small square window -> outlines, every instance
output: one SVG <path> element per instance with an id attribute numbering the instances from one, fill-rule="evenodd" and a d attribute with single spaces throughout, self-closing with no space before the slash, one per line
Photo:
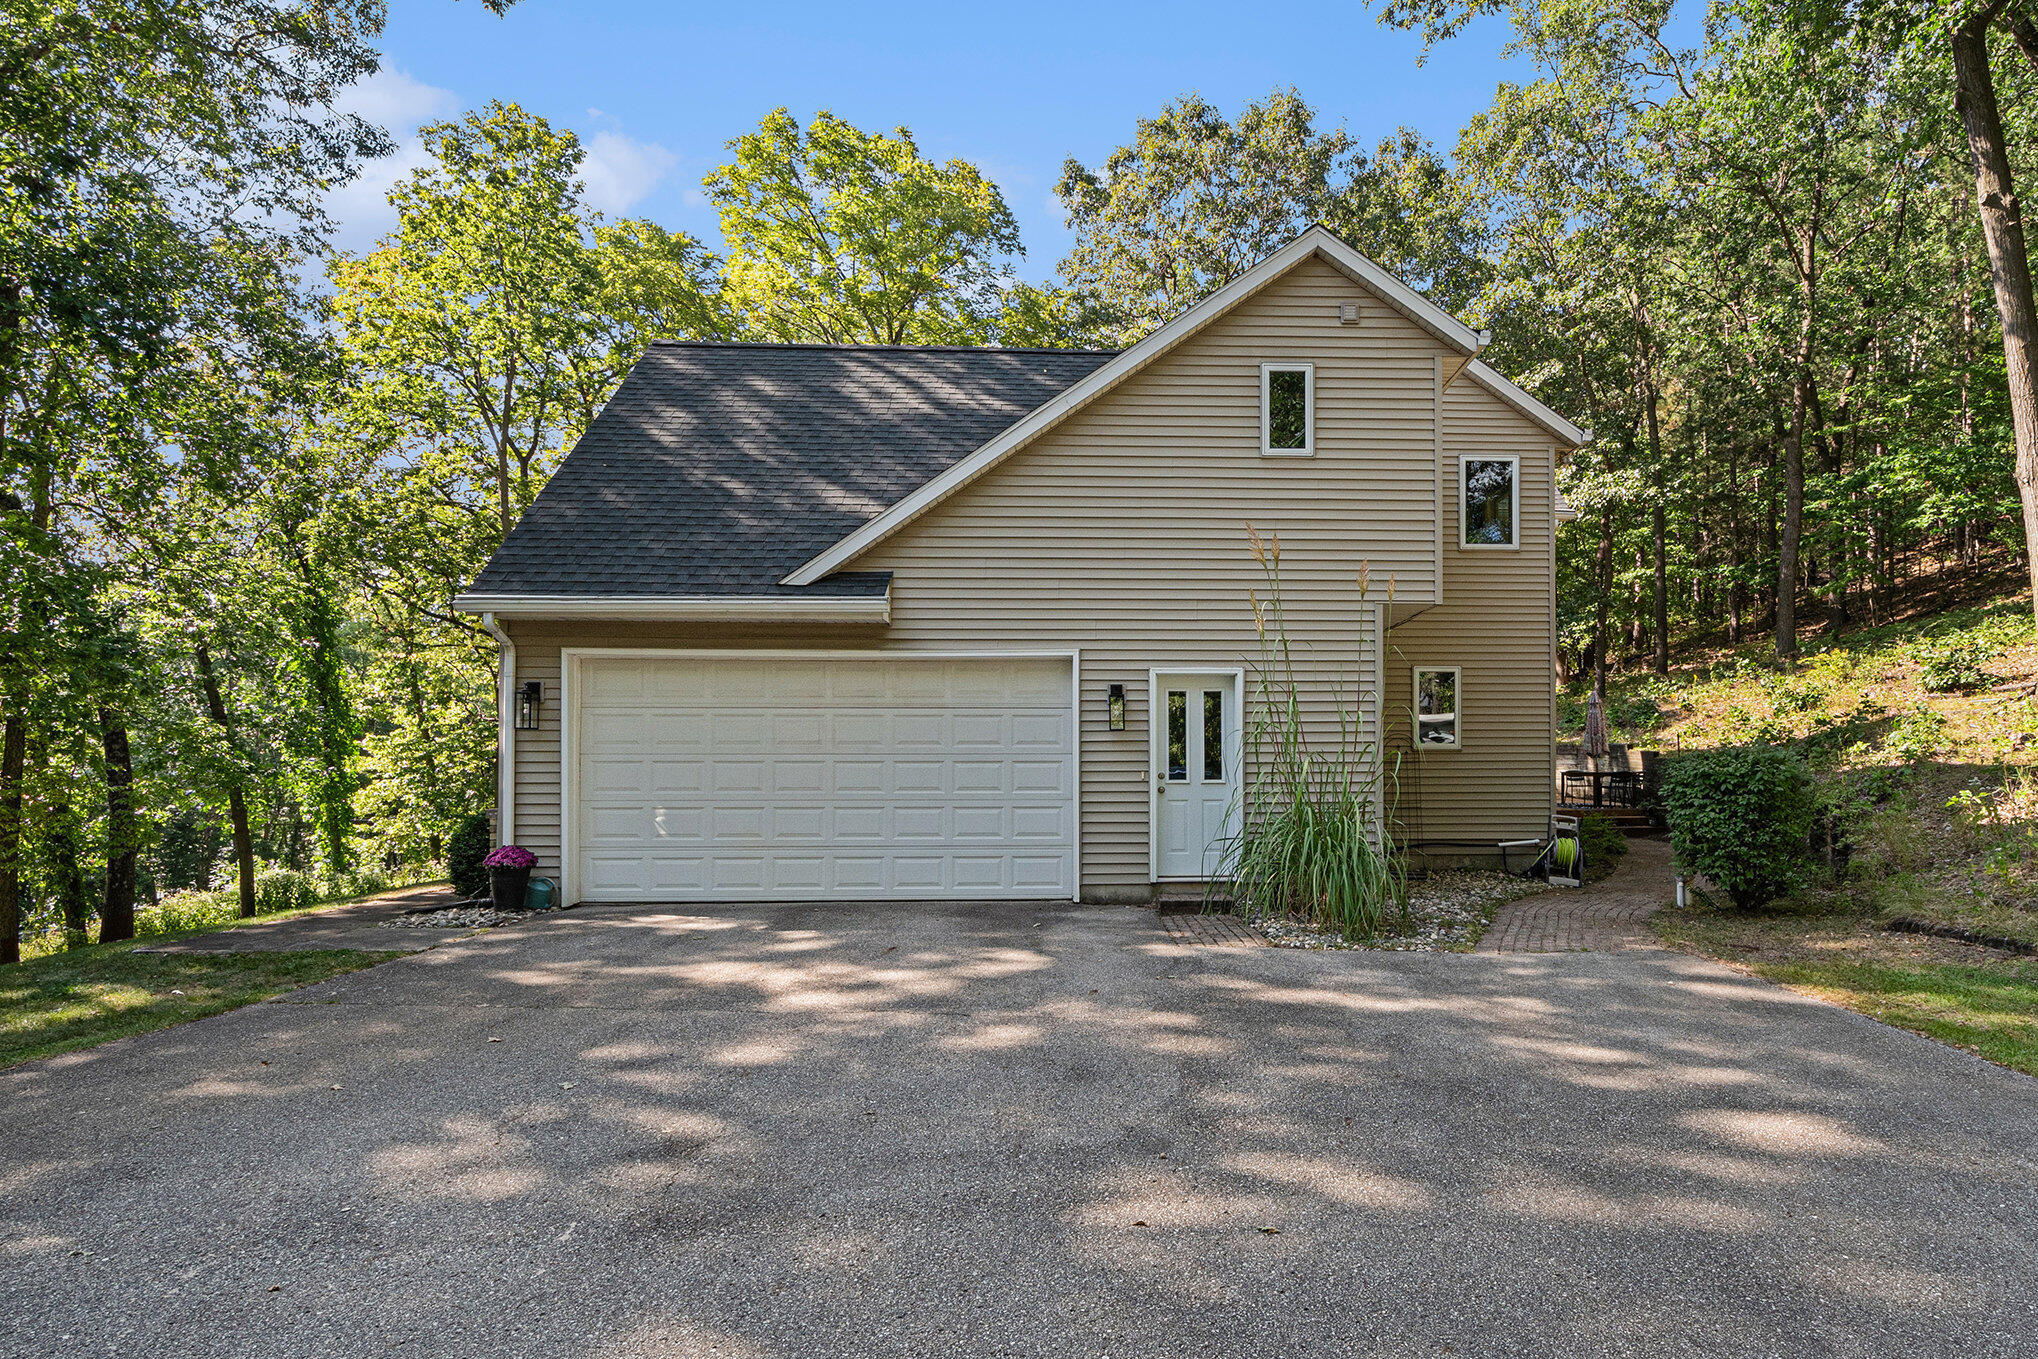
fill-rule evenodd
<path id="1" fill-rule="evenodd" d="M 1462 513 L 1462 544 L 1467 547 L 1516 548 L 1519 494 L 1518 458 L 1482 458 L 1466 456 L 1460 458 Z"/>
<path id="2" fill-rule="evenodd" d="M 1261 367 L 1262 452 L 1269 455 L 1307 456 L 1313 453 L 1313 366 L 1305 364 L 1282 365 L 1268 364 Z"/>
<path id="3" fill-rule="evenodd" d="M 1415 741 L 1418 746 L 1430 749 L 1453 749 L 1460 745 L 1459 713 L 1460 691 L 1460 672 L 1458 668 L 1435 668 L 1419 667 L 1414 670 Z"/>

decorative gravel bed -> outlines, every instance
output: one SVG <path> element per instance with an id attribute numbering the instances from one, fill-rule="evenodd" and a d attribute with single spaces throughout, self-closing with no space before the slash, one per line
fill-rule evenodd
<path id="1" fill-rule="evenodd" d="M 1388 932 L 1371 939 L 1347 940 L 1341 934 L 1291 919 L 1260 916 L 1249 921 L 1276 947 L 1311 949 L 1377 949 L 1411 951 L 1467 951 L 1477 943 L 1501 905 L 1548 889 L 1548 883 L 1492 872 L 1456 871 L 1433 873 L 1409 885 L 1407 921 L 1389 921 Z"/>
<path id="2" fill-rule="evenodd" d="M 407 912 L 379 922 L 384 928 L 423 928 L 470 929 L 494 927 L 565 909 L 557 906 L 540 910 L 500 911 L 487 904 L 473 904 Z"/>

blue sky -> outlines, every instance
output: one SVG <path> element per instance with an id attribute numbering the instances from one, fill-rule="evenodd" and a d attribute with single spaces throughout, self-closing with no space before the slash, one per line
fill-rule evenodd
<path id="1" fill-rule="evenodd" d="M 1500 60 L 1505 24 L 1486 20 L 1418 64 L 1420 40 L 1379 25 L 1361 3 L 1291 3 L 1262 10 L 1240 4 L 818 4 L 757 0 L 711 7 L 632 0 L 523 0 L 499 20 L 470 0 L 394 0 L 384 40 L 384 71 L 351 94 L 349 103 L 390 127 L 404 147 L 333 198 L 341 247 L 359 250 L 392 223 L 382 194 L 417 158 L 414 127 L 501 97 L 577 131 L 590 151 L 584 176 L 593 205 L 611 214 L 644 216 L 718 244 L 715 216 L 698 189 L 702 177 L 725 159 L 725 143 L 781 104 L 803 120 L 826 108 L 866 129 L 909 126 L 926 156 L 969 160 L 999 184 L 1019 222 L 1028 254 L 1019 272 L 1033 281 L 1050 276 L 1070 240 L 1051 190 L 1068 155 L 1093 165 L 1131 136 L 1135 121 L 1192 89 L 1230 113 L 1277 86 L 1296 85 L 1327 127 L 1343 121 L 1364 143 L 1411 124 L 1447 152 L 1466 118 L 1488 105 L 1500 80 L 1529 77 L 1522 65 Z"/>

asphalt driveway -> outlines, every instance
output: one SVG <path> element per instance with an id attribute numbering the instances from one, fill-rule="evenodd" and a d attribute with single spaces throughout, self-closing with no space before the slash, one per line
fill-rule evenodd
<path id="1" fill-rule="evenodd" d="M 1695 960 L 1652 951 L 1525 958 L 1177 948 L 1139 910 L 973 908 L 773 908 L 708 916 L 595 908 L 493 932 L 223 1016 L 0 1073 L 0 1352 L 8 1355 L 947 1356 L 2016 1355 L 2038 1350 L 2038 1082 Z"/>

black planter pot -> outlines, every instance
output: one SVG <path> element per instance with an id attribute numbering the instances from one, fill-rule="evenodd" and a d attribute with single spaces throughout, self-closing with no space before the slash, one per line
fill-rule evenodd
<path id="1" fill-rule="evenodd" d="M 489 870 L 492 902 L 495 908 L 502 911 L 521 911 L 525 908 L 532 870 L 528 868 L 493 868 Z"/>

